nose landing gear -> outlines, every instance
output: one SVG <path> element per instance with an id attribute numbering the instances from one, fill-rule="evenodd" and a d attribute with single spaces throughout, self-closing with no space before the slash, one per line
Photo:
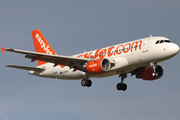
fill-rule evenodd
<path id="1" fill-rule="evenodd" d="M 157 77 L 158 75 L 158 73 L 156 69 L 157 69 L 157 63 L 153 62 L 151 62 L 150 65 L 151 66 L 153 67 L 153 71 L 154 71 L 152 74 L 153 77 Z"/>

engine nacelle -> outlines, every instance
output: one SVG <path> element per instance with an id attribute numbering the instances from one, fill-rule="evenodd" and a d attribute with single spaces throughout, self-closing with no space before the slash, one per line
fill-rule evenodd
<path id="1" fill-rule="evenodd" d="M 143 78 L 141 79 L 150 81 L 158 79 L 162 77 L 163 73 L 163 68 L 162 67 L 158 65 L 156 69 L 157 75 L 155 78 L 153 75 L 152 75 L 154 71 L 152 66 L 142 68 L 139 74 L 136 75 L 136 78 Z"/>
<path id="2" fill-rule="evenodd" d="M 108 59 L 104 58 L 102 59 L 100 59 L 88 62 L 86 68 L 87 72 L 92 73 L 90 74 L 96 73 L 94 74 L 99 73 L 105 72 L 110 70 L 108 69 L 112 68 L 111 67 L 110 61 Z"/>

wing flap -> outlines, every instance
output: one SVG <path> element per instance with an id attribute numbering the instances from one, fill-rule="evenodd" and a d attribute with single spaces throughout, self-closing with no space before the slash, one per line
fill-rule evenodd
<path id="1" fill-rule="evenodd" d="M 31 71 L 37 71 L 41 72 L 45 69 L 42 68 L 32 67 L 23 66 L 11 65 L 6 65 L 6 67 L 9 67 L 19 69 Z"/>

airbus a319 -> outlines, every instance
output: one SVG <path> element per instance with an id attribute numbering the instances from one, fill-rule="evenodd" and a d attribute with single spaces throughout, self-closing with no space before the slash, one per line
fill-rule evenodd
<path id="1" fill-rule="evenodd" d="M 28 70 L 30 75 L 33 75 L 41 77 L 59 79 L 73 80 L 77 80 L 81 79 L 81 85 L 85 87 L 89 87 L 93 84 L 90 78 L 97 78 L 106 77 L 114 75 L 121 77 L 120 83 L 116 85 L 117 90 L 125 91 L 127 89 L 127 85 L 124 83 L 124 79 L 127 77 L 127 73 L 130 73 L 133 77 L 133 74 L 136 78 L 151 81 L 161 78 L 163 75 L 163 68 L 159 65 L 156 64 L 171 58 L 176 55 L 179 51 L 179 46 L 176 44 L 171 42 L 168 38 L 159 36 L 153 36 L 132 41 L 103 48 L 86 52 L 80 54 L 69 56 L 57 55 L 53 49 L 38 29 L 31 31 L 35 49 L 35 52 L 9 48 L 5 48 L 1 47 L 3 53 L 5 51 L 13 52 L 25 55 L 25 58 L 31 59 L 31 62 L 37 61 L 38 65 L 37 67 L 32 67 L 13 65 L 6 65 L 6 67 L 10 67 L 24 70 Z"/>

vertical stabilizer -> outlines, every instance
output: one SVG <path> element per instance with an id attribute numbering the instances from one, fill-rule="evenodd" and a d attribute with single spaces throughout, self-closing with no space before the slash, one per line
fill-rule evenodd
<path id="1" fill-rule="evenodd" d="M 34 41 L 35 52 L 37 52 L 49 54 L 54 54 L 55 55 L 56 54 L 52 48 L 42 34 L 38 28 L 37 30 L 35 30 L 31 31 L 32 35 L 33 43 Z M 37 60 L 38 64 L 38 66 L 44 64 L 48 62 L 46 62 Z"/>

